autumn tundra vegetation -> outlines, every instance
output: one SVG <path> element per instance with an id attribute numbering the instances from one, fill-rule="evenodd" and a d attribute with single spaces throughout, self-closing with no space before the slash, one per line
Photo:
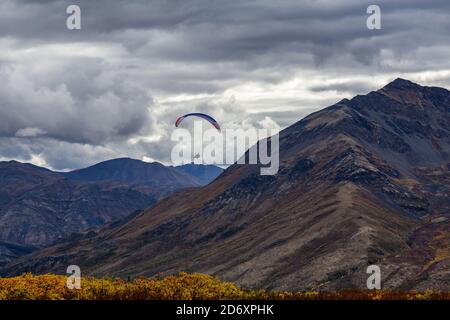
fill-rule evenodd
<path id="1" fill-rule="evenodd" d="M 318 292 L 314 291 L 292 292 L 257 290 L 244 289 L 230 282 L 224 282 L 207 274 L 197 274 L 179 273 L 178 275 L 162 277 L 146 278 L 141 277 L 126 281 L 118 278 L 103 278 L 83 277 L 81 289 L 68 289 L 66 276 L 49 274 L 36 276 L 31 274 L 26 274 L 12 278 L 0 278 L 0 300 L 217 300 L 300 300 L 344 300 L 348 299 L 365 300 L 420 300 L 441 299 L 450 300 L 450 293 L 433 291 L 419 292 L 398 292 L 379 290 L 372 291 L 348 290 L 337 292 Z"/>

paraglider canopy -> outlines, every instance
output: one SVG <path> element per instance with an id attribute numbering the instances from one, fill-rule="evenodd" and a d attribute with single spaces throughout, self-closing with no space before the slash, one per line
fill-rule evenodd
<path id="1" fill-rule="evenodd" d="M 209 122 L 219 131 L 221 130 L 219 125 L 217 121 L 209 115 L 201 113 L 191 113 L 187 114 L 177 118 L 175 124 L 175 125 L 177 128 L 180 124 L 185 118 L 193 116 L 202 118 L 208 121 Z"/>

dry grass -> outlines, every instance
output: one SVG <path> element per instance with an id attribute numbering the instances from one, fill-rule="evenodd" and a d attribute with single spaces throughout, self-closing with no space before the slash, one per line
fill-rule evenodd
<path id="1" fill-rule="evenodd" d="M 71 290 L 66 287 L 67 277 L 51 274 L 36 276 L 28 274 L 13 278 L 0 278 L 0 300 L 189 300 L 193 299 L 206 300 L 220 299 L 225 300 L 269 299 L 294 300 L 341 300 L 345 299 L 360 300 L 420 300 L 441 299 L 450 300 L 450 292 L 433 292 L 435 291 L 419 292 L 362 291 L 352 290 L 331 293 L 319 292 L 270 292 L 263 290 L 244 290 L 232 283 L 224 282 L 205 274 L 193 274 L 181 273 L 177 276 L 170 276 L 163 278 L 138 278 L 131 281 L 125 281 L 120 279 L 100 278 L 83 278 L 81 290 Z"/>

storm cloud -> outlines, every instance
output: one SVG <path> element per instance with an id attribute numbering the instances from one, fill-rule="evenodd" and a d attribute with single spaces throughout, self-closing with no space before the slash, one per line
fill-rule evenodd
<path id="1" fill-rule="evenodd" d="M 170 138 L 174 119 L 183 112 L 197 111 L 210 113 L 224 126 L 262 127 L 269 126 L 286 127 L 308 114 L 342 99 L 374 90 L 397 77 L 404 77 L 425 85 L 450 86 L 450 2 L 442 0 L 426 1 L 412 0 L 378 1 L 382 15 L 382 30 L 370 30 L 366 28 L 367 8 L 373 1 L 350 0 L 336 1 L 315 0 L 249 1 L 185 0 L 119 1 L 3 0 L 0 6 L 0 159 L 14 159 L 32 162 L 60 170 L 82 167 L 106 159 L 123 156 L 169 163 L 171 145 Z M 67 30 L 66 25 L 66 9 L 71 3 L 81 7 L 81 30 Z"/>

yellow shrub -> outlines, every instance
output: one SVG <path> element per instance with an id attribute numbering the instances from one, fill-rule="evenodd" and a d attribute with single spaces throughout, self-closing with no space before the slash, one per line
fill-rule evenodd
<path id="1" fill-rule="evenodd" d="M 214 277 L 204 274 L 193 274 L 181 273 L 176 276 L 168 276 L 164 278 L 138 278 L 128 282 L 121 279 L 82 277 L 81 290 L 71 290 L 66 287 L 67 276 L 49 274 L 36 276 L 28 274 L 13 278 L 0 278 L 0 300 L 72 300 L 76 299 L 81 300 L 161 300 L 174 299 L 179 300 L 204 299 L 257 299 L 261 300 L 268 299 L 299 299 L 303 300 L 320 299 L 367 299 L 374 300 L 397 299 L 450 299 L 450 292 L 435 292 L 431 290 L 423 292 L 402 292 L 349 290 L 337 292 L 317 292 L 313 291 L 301 292 L 272 292 L 264 290 L 244 290 L 232 283 L 221 281 Z"/>

